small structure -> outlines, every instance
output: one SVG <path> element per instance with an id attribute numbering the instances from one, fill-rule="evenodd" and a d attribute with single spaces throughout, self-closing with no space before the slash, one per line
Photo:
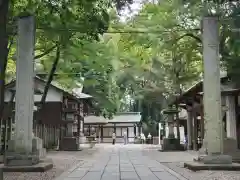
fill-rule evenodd
<path id="1" fill-rule="evenodd" d="M 167 121 L 168 133 L 168 137 L 164 138 L 163 140 L 162 147 L 161 151 L 171 151 L 182 150 L 184 149 L 182 145 L 181 147 L 180 141 L 180 137 L 176 138 L 174 132 L 174 123 L 175 125 L 174 116 L 181 111 L 178 110 L 173 108 L 169 108 L 164 110 L 163 109 L 162 113 L 168 116 Z"/>
<path id="2" fill-rule="evenodd" d="M 76 92 L 72 93 L 66 90 L 58 84 L 56 82 L 52 82 L 50 86 L 47 94 L 46 101 L 40 112 L 38 112 L 37 105 L 39 104 L 44 88 L 46 82 L 42 79 L 38 77 L 34 77 L 34 82 L 35 91 L 34 100 L 35 105 L 34 120 L 34 131 L 36 136 L 42 138 L 44 147 L 49 148 L 53 148 L 59 146 L 59 150 L 80 150 L 79 146 L 78 139 L 83 129 L 84 106 L 86 106 L 87 101 L 91 96 L 80 92 Z M 13 101 L 13 106 L 5 106 L 4 112 L 5 118 L 0 122 L 2 125 L 0 130 L 1 144 L 1 152 L 4 153 L 7 148 L 7 141 L 11 139 L 11 135 L 14 130 L 15 123 L 14 119 L 14 110 L 15 98 Z M 15 89 L 15 81 L 13 81 L 6 85 L 5 96 L 5 102 L 7 105 L 11 98 L 11 94 Z M 9 114 L 9 110 L 13 112 Z"/>
<path id="3" fill-rule="evenodd" d="M 123 133 L 127 131 L 127 136 L 129 144 L 130 143 L 134 143 L 134 140 L 136 136 L 140 136 L 141 131 L 142 133 L 141 123 L 140 125 L 141 116 L 139 112 L 124 112 L 120 113 L 116 113 L 112 119 L 106 119 L 102 117 L 96 116 L 90 115 L 92 116 L 86 116 L 84 119 L 84 133 L 86 136 L 90 136 L 91 134 L 96 133 L 96 137 L 97 137 L 99 142 L 106 143 L 111 143 L 112 141 L 112 133 L 115 132 L 116 134 L 116 143 L 122 143 L 123 141 Z"/>
<path id="4" fill-rule="evenodd" d="M 234 161 L 239 161 L 240 157 L 239 146 L 240 148 L 240 140 L 237 135 L 240 133 L 239 128 L 240 121 L 239 116 L 240 118 L 238 111 L 240 103 L 238 99 L 239 99 L 240 89 L 233 86 L 233 82 L 229 80 L 229 77 L 221 77 L 221 91 L 222 121 L 224 125 L 223 128 L 224 145 L 223 148 L 225 153 L 231 153 Z M 200 137 L 202 143 L 204 138 L 205 133 L 204 129 L 205 124 L 203 114 L 204 109 L 203 102 L 203 97 L 204 93 L 202 92 L 203 88 L 203 82 L 201 81 L 193 86 L 181 96 L 179 97 L 178 102 L 180 107 L 185 109 L 188 114 L 186 118 L 187 123 L 188 149 L 200 150 L 199 149 L 197 138 Z"/>

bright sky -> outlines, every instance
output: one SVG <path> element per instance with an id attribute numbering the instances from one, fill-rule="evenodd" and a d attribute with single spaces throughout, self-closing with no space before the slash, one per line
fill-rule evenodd
<path id="1" fill-rule="evenodd" d="M 125 8 L 125 11 L 124 9 L 120 18 L 122 21 L 125 21 L 127 18 L 132 16 L 138 13 L 142 6 L 142 2 L 145 0 L 134 0 L 134 3 L 130 6 L 131 8 L 131 10 L 127 9 L 129 8 Z"/>

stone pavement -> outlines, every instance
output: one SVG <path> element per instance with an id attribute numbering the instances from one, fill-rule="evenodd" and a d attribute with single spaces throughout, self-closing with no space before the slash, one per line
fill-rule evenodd
<path id="1" fill-rule="evenodd" d="M 151 151 L 157 152 L 156 149 L 147 149 L 140 145 L 122 145 L 118 144 L 114 145 L 108 145 L 104 144 L 106 145 L 101 145 L 101 151 L 99 151 L 98 155 L 82 164 L 80 164 L 58 178 L 55 180 L 186 180 L 185 178 L 171 170 L 157 161 L 153 159 L 147 154 L 153 152 Z"/>
<path id="2" fill-rule="evenodd" d="M 183 162 L 190 161 L 198 154 L 194 151 L 190 152 L 161 152 L 157 151 L 158 147 L 150 145 L 124 145 L 118 144 L 114 145 L 108 144 L 99 144 L 95 146 L 97 150 L 90 158 L 89 156 L 83 159 L 83 161 L 70 169 L 54 180 L 227 180 L 240 180 L 240 172 L 236 171 L 203 171 L 193 172 L 187 169 L 183 168 Z"/>

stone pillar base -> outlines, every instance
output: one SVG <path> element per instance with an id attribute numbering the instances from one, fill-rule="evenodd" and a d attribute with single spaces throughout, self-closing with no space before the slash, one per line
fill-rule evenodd
<path id="1" fill-rule="evenodd" d="M 80 148 L 79 137 L 66 137 L 62 138 L 62 139 L 60 143 L 60 150 L 67 151 L 76 151 L 80 150 Z"/>
<path id="2" fill-rule="evenodd" d="M 38 164 L 40 161 L 40 159 L 37 152 L 29 154 L 23 154 L 15 152 L 6 152 L 4 160 L 4 164 L 7 166 L 30 166 Z"/>
<path id="3" fill-rule="evenodd" d="M 32 151 L 31 153 L 21 152 L 22 151 L 15 148 L 16 140 L 9 140 L 8 143 L 8 149 L 5 154 L 4 160 L 4 164 L 7 166 L 30 166 L 38 164 L 40 161 L 42 159 L 46 157 L 46 149 L 44 148 L 42 148 L 42 141 L 41 139 L 37 137 L 33 137 L 32 142 Z"/>
<path id="4" fill-rule="evenodd" d="M 162 151 L 183 151 L 185 149 L 183 145 L 181 145 L 179 140 L 175 138 L 164 138 L 163 141 L 162 147 Z"/>
<path id="5" fill-rule="evenodd" d="M 215 159 L 219 159 L 220 162 L 222 158 L 222 161 L 226 161 L 226 159 L 228 159 L 227 161 L 231 161 L 231 164 L 233 160 L 236 159 L 234 155 L 238 151 L 237 146 L 237 141 L 234 139 L 229 138 L 225 138 L 223 142 L 224 142 L 223 147 L 223 154 L 220 154 L 212 155 L 211 158 L 209 154 L 208 156 L 208 151 L 206 147 L 207 147 L 207 141 L 206 143 L 204 139 L 203 142 L 203 144 L 201 149 L 199 149 L 198 153 L 198 157 L 195 159 L 193 160 L 203 162 L 206 160 L 208 163 L 212 157 L 213 161 L 219 161 L 217 160 Z"/>
<path id="6" fill-rule="evenodd" d="M 217 155 L 207 155 L 203 157 L 202 162 L 205 164 L 232 164 L 232 157 L 230 155 L 218 154 L 220 155 L 215 154 Z"/>

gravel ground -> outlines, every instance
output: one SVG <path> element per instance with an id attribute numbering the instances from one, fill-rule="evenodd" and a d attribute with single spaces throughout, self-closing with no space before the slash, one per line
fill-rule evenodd
<path id="1" fill-rule="evenodd" d="M 172 163 L 161 163 L 171 169 L 177 173 L 190 180 L 240 180 L 240 172 L 238 171 L 200 171 L 194 172 L 184 168 L 183 166 L 183 162 L 176 162 Z"/>
<path id="2" fill-rule="evenodd" d="M 194 172 L 185 168 L 184 167 L 184 162 L 188 161 L 192 161 L 194 157 L 197 157 L 198 152 L 194 151 L 176 152 L 159 152 L 153 149 L 153 150 L 148 151 L 144 151 L 144 153 L 143 154 L 156 160 L 162 164 L 166 166 L 177 173 L 190 180 L 240 180 L 240 171 L 200 171 Z"/>
<path id="3" fill-rule="evenodd" d="M 52 160 L 54 165 L 53 169 L 43 173 L 37 172 L 30 172 L 26 173 L 16 172 L 8 172 L 4 173 L 4 180 L 51 180 L 59 176 L 73 166 L 81 162 L 81 160 L 84 164 L 84 160 L 86 160 L 92 156 L 93 156 L 94 152 L 96 152 L 96 149 L 92 149 L 88 150 L 88 151 L 84 149 L 83 151 L 73 152 L 60 151 L 54 152 L 48 152 L 47 158 L 53 159 Z"/>

